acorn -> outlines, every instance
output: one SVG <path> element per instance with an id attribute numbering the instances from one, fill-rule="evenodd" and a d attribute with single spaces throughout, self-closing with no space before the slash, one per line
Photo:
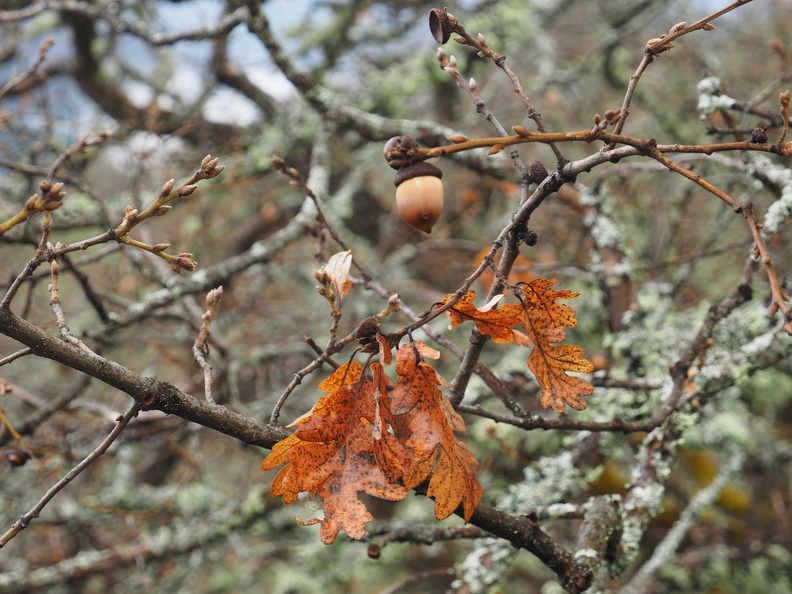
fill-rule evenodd
<path id="1" fill-rule="evenodd" d="M 394 182 L 397 188 L 396 193 L 396 202 L 398 211 L 403 220 L 413 227 L 426 233 L 431 233 L 432 228 L 439 219 L 443 208 L 444 194 L 442 182 L 442 171 L 434 165 L 424 162 L 415 162 L 400 168 L 397 172 Z"/>

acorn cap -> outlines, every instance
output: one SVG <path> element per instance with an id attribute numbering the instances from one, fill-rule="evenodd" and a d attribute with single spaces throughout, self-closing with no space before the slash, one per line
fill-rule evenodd
<path id="1" fill-rule="evenodd" d="M 433 176 L 442 179 L 443 173 L 438 167 L 426 162 L 416 162 L 401 168 L 397 172 L 394 181 L 395 186 L 398 186 L 405 181 L 412 178 L 424 176 Z"/>

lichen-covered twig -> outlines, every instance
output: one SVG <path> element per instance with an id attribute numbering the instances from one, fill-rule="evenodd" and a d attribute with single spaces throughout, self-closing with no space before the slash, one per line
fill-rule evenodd
<path id="1" fill-rule="evenodd" d="M 67 485 L 98 458 L 105 453 L 112 443 L 116 440 L 123 430 L 140 409 L 136 402 L 122 415 L 118 417 L 114 428 L 102 442 L 94 450 L 50 488 L 38 502 L 26 513 L 17 520 L 0 538 L 0 549 L 4 546 L 18 534 L 29 526 L 30 522 L 39 516 L 44 507 Z"/>

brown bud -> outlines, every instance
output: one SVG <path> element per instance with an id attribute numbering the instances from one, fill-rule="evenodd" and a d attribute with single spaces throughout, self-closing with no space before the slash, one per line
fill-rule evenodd
<path id="1" fill-rule="evenodd" d="M 172 192 L 174 186 L 175 180 L 171 179 L 165 183 L 162 187 L 159 194 L 161 198 L 167 196 Z"/>
<path id="2" fill-rule="evenodd" d="M 205 300 L 207 307 L 216 307 L 220 302 L 222 298 L 223 294 L 223 288 L 224 287 L 220 286 L 213 289 L 208 292 Z"/>
<path id="3" fill-rule="evenodd" d="M 622 117 L 622 113 L 621 109 L 609 109 L 604 112 L 604 116 L 607 121 L 610 125 L 614 126 L 620 121 Z"/>
<path id="4" fill-rule="evenodd" d="M 379 559 L 381 553 L 380 546 L 375 543 L 369 543 L 367 551 L 368 557 L 372 559 Z"/>
<path id="5" fill-rule="evenodd" d="M 548 172 L 546 168 L 540 161 L 536 160 L 531 164 L 530 169 L 530 181 L 537 184 L 541 183 L 544 179 L 548 177 Z"/>
<path id="6" fill-rule="evenodd" d="M 26 211 L 32 211 L 36 209 L 37 196 L 35 195 L 31 195 L 26 202 L 24 207 Z"/>
<path id="7" fill-rule="evenodd" d="M 376 316 L 370 316 L 361 321 L 354 333 L 354 337 L 363 348 L 364 352 L 375 352 L 378 347 L 376 336 L 380 329 L 380 319 Z"/>
<path id="8" fill-rule="evenodd" d="M 152 246 L 153 251 L 156 252 L 160 252 L 164 251 L 169 248 L 171 244 L 167 243 L 160 243 Z"/>
<path id="9" fill-rule="evenodd" d="M 49 192 L 52 187 L 52 181 L 50 180 L 44 180 L 39 184 L 40 190 L 44 193 Z"/>
<path id="10" fill-rule="evenodd" d="M 197 188 L 197 185 L 193 184 L 191 185 L 187 185 L 180 187 L 177 191 L 177 197 L 185 197 L 189 196 L 195 192 Z"/>
<path id="11" fill-rule="evenodd" d="M 30 453 L 28 451 L 18 448 L 14 448 L 9 450 L 6 456 L 8 463 L 12 466 L 19 467 L 24 465 L 31 457 Z"/>
<path id="12" fill-rule="evenodd" d="M 177 256 L 176 264 L 181 268 L 188 271 L 193 272 L 197 269 L 197 263 L 192 258 L 192 253 L 182 253 Z"/>
<path id="13" fill-rule="evenodd" d="M 767 132 L 768 128 L 768 124 L 764 122 L 760 124 L 752 131 L 751 140 L 752 143 L 762 144 L 766 143 L 768 139 Z"/>
<path id="14" fill-rule="evenodd" d="M 155 211 L 153 212 L 154 216 L 162 216 L 168 213 L 172 208 L 172 206 L 166 205 L 160 207 Z"/>
<path id="15" fill-rule="evenodd" d="M 64 186 L 63 182 L 59 182 L 54 184 L 48 192 L 50 194 L 54 197 L 52 198 L 61 199 L 66 193 L 62 191 Z"/>
<path id="16" fill-rule="evenodd" d="M 430 232 L 442 213 L 444 197 L 442 182 L 442 171 L 433 165 L 425 162 L 416 162 L 398 170 L 394 183 L 397 187 L 396 194 L 396 202 L 398 211 L 403 220 L 415 228 L 426 233 Z"/>
<path id="17" fill-rule="evenodd" d="M 516 125 L 512 127 L 512 129 L 517 135 L 523 137 L 527 137 L 530 135 L 528 131 L 524 126 L 520 125 Z"/>

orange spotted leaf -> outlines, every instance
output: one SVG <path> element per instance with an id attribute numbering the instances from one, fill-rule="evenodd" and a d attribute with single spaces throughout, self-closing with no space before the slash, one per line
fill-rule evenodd
<path id="1" fill-rule="evenodd" d="M 481 499 L 483 490 L 475 476 L 478 464 L 470 452 L 455 436 L 455 431 L 464 431 L 464 422 L 440 391 L 441 380 L 433 368 L 416 357 L 416 351 L 420 353 L 422 349 L 414 347 L 423 343 L 417 342 L 402 346 L 396 354 L 398 382 L 392 393 L 393 410 L 396 414 L 396 427 L 414 458 L 412 470 L 404 480 L 404 484 L 408 489 L 417 486 L 431 475 L 427 495 L 435 500 L 435 514 L 438 519 L 444 519 L 453 513 L 464 500 L 463 511 L 465 519 L 469 520 L 475 507 Z"/>
<path id="2" fill-rule="evenodd" d="M 298 500 L 319 498 L 323 517 L 296 518 L 301 525 L 321 524 L 320 537 L 327 544 L 332 543 L 341 530 L 354 539 L 364 538 L 365 524 L 374 518 L 357 495 L 362 492 L 386 500 L 403 499 L 409 489 L 429 479 L 427 494 L 435 500 L 435 515 L 440 520 L 461 507 L 465 518 L 469 519 L 483 492 L 474 474 L 479 465 L 467 448 L 456 439 L 455 432 L 464 431 L 464 422 L 440 391 L 445 382 L 425 360 L 439 358 L 439 352 L 418 341 L 401 347 L 396 354 L 397 381 L 395 385 L 384 371 L 383 363 L 391 361 L 389 349 L 381 342 L 380 362 L 371 362 L 368 372 L 358 363 L 352 362 L 339 368 L 319 385 L 328 395 L 320 397 L 312 409 L 293 423 L 295 433 L 277 444 L 262 464 L 262 470 L 271 470 L 285 464 L 274 478 L 271 493 L 289 504 Z"/>
<path id="3" fill-rule="evenodd" d="M 477 309 L 473 303 L 475 293 L 471 290 L 456 304 L 446 311 L 452 327 L 469 320 L 474 322 L 479 332 L 489 335 L 495 342 L 511 342 L 532 349 L 527 361 L 530 371 L 534 374 L 541 389 L 541 402 L 543 407 L 562 413 L 567 405 L 578 411 L 586 408 L 586 403 L 582 398 L 593 393 L 593 386 L 583 378 L 568 375 L 571 373 L 589 373 L 593 371 L 593 364 L 582 357 L 582 349 L 577 346 L 555 344 L 565 340 L 565 327 L 574 327 L 577 323 L 575 310 L 558 301 L 577 297 L 578 293 L 566 290 L 555 290 L 551 288 L 557 281 L 550 279 L 536 279 L 529 282 L 519 283 L 514 291 L 520 303 L 495 306 L 495 300 Z M 453 296 L 448 294 L 442 303 L 448 303 Z"/>
<path id="4" fill-rule="evenodd" d="M 341 368 L 320 385 L 333 390 L 328 396 L 321 398 L 310 414 L 300 421 L 293 435 L 275 445 L 272 452 L 262 463 L 262 470 L 271 470 L 283 463 L 288 463 L 275 477 L 271 491 L 274 496 L 282 495 L 286 504 L 295 501 L 300 493 L 321 497 L 324 519 L 315 520 L 321 524 L 320 537 L 325 544 L 333 543 L 340 531 L 355 539 L 363 538 L 365 531 L 365 524 L 373 518 L 358 497 L 360 491 L 386 500 L 397 500 L 405 497 L 408 491 L 401 485 L 393 483 L 376 463 L 374 430 L 383 424 L 381 416 L 387 409 L 376 405 L 375 394 L 377 390 L 368 378 L 361 379 L 355 368 L 347 369 Z M 398 454 L 389 451 L 379 457 L 386 460 L 395 460 Z M 401 461 L 402 475 L 408 462 Z M 359 379 L 353 383 L 347 383 L 357 375 Z"/>
<path id="5" fill-rule="evenodd" d="M 523 309 L 519 304 L 507 304 L 495 309 L 488 307 L 490 304 L 479 309 L 474 305 L 475 291 L 470 291 L 457 303 L 445 312 L 450 321 L 450 327 L 452 328 L 470 320 L 474 321 L 479 332 L 490 336 L 494 342 L 504 343 L 513 341 L 511 327 L 522 322 L 524 314 Z M 444 305 L 452 299 L 453 295 L 448 293 L 440 305 Z"/>

